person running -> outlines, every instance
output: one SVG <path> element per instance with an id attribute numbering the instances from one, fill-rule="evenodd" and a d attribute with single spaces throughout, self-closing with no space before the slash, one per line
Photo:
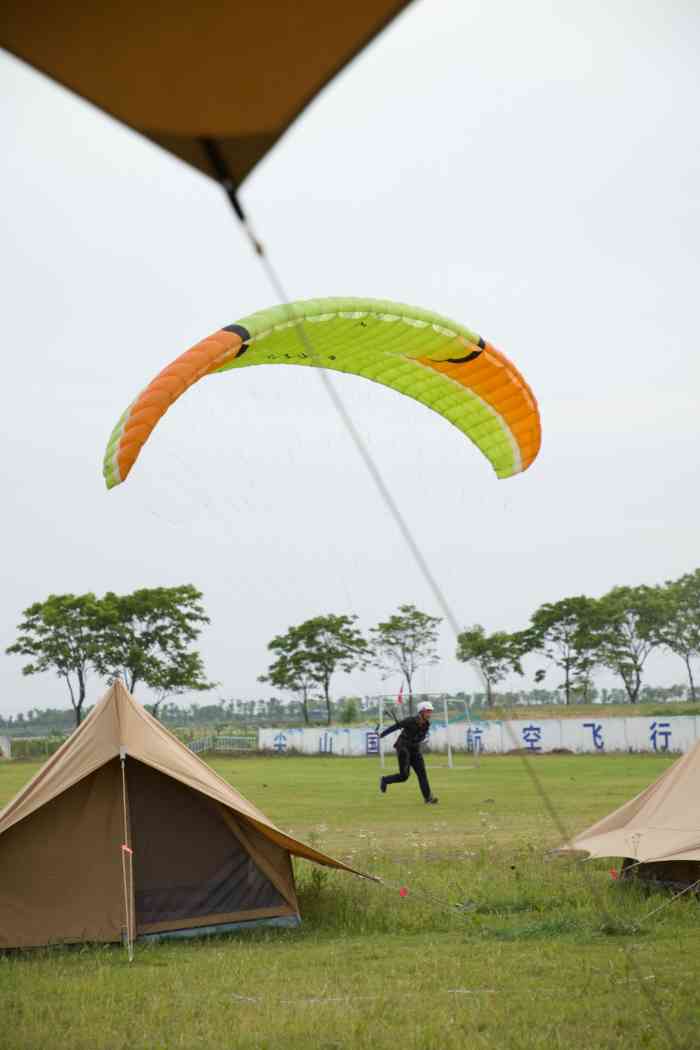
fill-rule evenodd
<path id="1" fill-rule="evenodd" d="M 383 731 L 379 736 L 384 737 L 399 730 L 400 734 L 394 745 L 397 753 L 399 773 L 388 776 L 382 776 L 380 782 L 380 792 L 385 793 L 389 784 L 404 782 L 409 778 L 411 767 L 415 771 L 425 803 L 436 804 L 439 800 L 432 795 L 420 746 L 428 734 L 434 706 L 428 702 L 423 702 L 418 705 L 418 714 L 396 722 Z"/>

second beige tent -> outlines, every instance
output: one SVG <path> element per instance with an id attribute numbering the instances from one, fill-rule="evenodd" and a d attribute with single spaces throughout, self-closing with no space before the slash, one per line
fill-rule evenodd
<path id="1" fill-rule="evenodd" d="M 700 742 L 682 756 L 645 790 L 574 838 L 562 851 L 585 851 L 591 857 L 614 857 L 623 859 L 623 871 L 660 882 L 686 884 L 700 879 Z"/>

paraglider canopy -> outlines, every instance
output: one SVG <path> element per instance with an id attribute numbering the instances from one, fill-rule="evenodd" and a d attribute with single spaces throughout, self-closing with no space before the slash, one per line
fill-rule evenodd
<path id="1" fill-rule="evenodd" d="M 205 377 L 259 365 L 295 365 L 333 370 L 367 378 L 417 400 L 451 422 L 481 450 L 501 479 L 526 471 L 539 452 L 541 436 L 539 413 L 534 394 L 515 366 L 497 349 L 463 325 L 427 310 L 385 300 L 350 298 L 325 298 L 279 305 L 248 316 L 209 335 L 165 367 L 130 404 L 112 431 L 104 457 L 103 470 L 108 489 L 123 483 L 162 415 L 188 388 Z"/>
<path id="2" fill-rule="evenodd" d="M 209 176 L 238 185 L 321 89 L 408 4 L 409 0 L 356 0 L 343 6 L 316 0 L 291 5 L 287 0 L 264 0 L 243 4 L 220 0 L 205 4 L 161 4 L 123 0 L 119 3 L 96 5 L 85 0 L 69 0 L 57 5 L 28 0 L 7 7 L 0 30 L 0 45 Z"/>

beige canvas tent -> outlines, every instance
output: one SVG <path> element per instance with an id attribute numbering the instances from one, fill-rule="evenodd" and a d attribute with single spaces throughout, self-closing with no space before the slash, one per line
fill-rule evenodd
<path id="1" fill-rule="evenodd" d="M 300 921 L 290 854 L 347 871 L 354 870 L 285 834 L 150 715 L 118 680 L 87 718 L 12 802 L 0 814 L 0 949 L 86 941 L 113 942 L 145 935 L 227 928 L 234 924 L 264 921 L 291 924 Z"/>
<path id="2" fill-rule="evenodd" d="M 562 851 L 585 851 L 592 857 L 614 857 L 623 859 L 623 872 L 643 878 L 666 883 L 688 884 L 700 879 L 700 742 L 664 772 L 659 778 L 637 796 L 574 838 Z"/>

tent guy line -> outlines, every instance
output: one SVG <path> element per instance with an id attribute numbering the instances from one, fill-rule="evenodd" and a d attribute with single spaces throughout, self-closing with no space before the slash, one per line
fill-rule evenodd
<path id="1" fill-rule="evenodd" d="M 646 922 L 652 917 L 667 907 L 680 897 L 700 886 L 700 878 L 698 880 L 677 893 L 668 900 L 664 902 L 639 920 L 640 925 Z"/>
<path id="2" fill-rule="evenodd" d="M 247 996 L 236 993 L 229 993 L 235 1002 L 253 1004 L 274 1003 L 282 1005 L 320 1005 L 328 1003 L 347 1003 L 373 1001 L 386 998 L 386 996 L 377 994 L 371 995 L 351 995 L 326 997 L 320 996 L 294 998 L 296 999 L 253 996 Z M 499 989 L 489 988 L 474 989 L 460 988 L 430 990 L 431 999 L 437 995 L 459 995 L 496 994 Z"/>

